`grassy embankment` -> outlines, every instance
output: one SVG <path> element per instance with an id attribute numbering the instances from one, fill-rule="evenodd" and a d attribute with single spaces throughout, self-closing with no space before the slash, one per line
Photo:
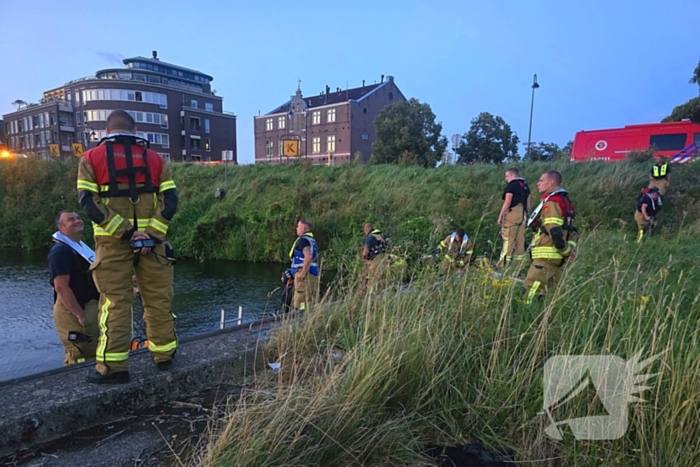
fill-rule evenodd
<path id="1" fill-rule="evenodd" d="M 310 315 L 282 330 L 267 349 L 269 360 L 283 363 L 280 375 L 258 374 L 253 388 L 212 429 L 206 444 L 189 462 L 216 465 L 420 465 L 423 446 L 430 443 L 455 444 L 478 440 L 495 449 L 512 449 L 520 462 L 542 460 L 541 465 L 700 465 L 700 454 L 695 447 L 700 436 L 700 370 L 698 272 L 700 221 L 700 166 L 679 167 L 674 173 L 674 186 L 660 217 L 665 232 L 636 247 L 632 215 L 636 192 L 645 179 L 646 165 L 558 164 L 576 206 L 583 235 L 579 260 L 566 270 L 564 287 L 536 307 L 522 307 L 515 281 L 496 281 L 473 265 L 471 273 L 436 288 L 436 272 L 413 265 L 413 289 L 402 293 L 390 288 L 386 294 L 346 300 L 338 307 Z M 182 209 L 172 225 L 172 239 L 181 252 L 191 257 L 283 261 L 298 213 L 314 219 L 326 263 L 347 268 L 355 261 L 362 222 L 375 221 L 411 256 L 428 251 L 455 226 L 462 224 L 476 241 L 476 253 L 492 255 L 498 232 L 494 224 L 503 182 L 500 168 L 486 166 L 429 170 L 388 167 L 239 167 L 229 173 L 229 194 L 223 202 L 213 200 L 213 189 L 223 183 L 223 170 L 183 165 L 174 167 L 182 195 Z M 543 366 L 550 356 L 612 354 L 628 360 L 641 349 L 643 358 L 664 352 L 646 371 L 657 373 L 641 396 L 648 402 L 630 404 L 628 429 L 621 439 L 604 441 L 550 440 L 543 432 L 550 422 L 543 411 Z M 1 239 L 4 245 L 40 246 L 48 229 L 42 226 L 60 206 L 74 202 L 74 168 L 31 164 L 0 167 L 0 197 L 3 201 Z M 606 413 L 588 390 L 553 412 L 556 420 Z M 351 287 L 332 288 L 328 301 L 354 296 Z M 524 175 L 533 182 L 545 165 L 526 165 Z"/>

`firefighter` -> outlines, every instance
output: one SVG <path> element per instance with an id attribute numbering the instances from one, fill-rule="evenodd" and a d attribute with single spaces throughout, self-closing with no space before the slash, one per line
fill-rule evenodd
<path id="1" fill-rule="evenodd" d="M 131 308 L 133 303 L 132 272 L 136 275 L 144 308 L 148 348 L 158 369 L 162 371 L 170 369 L 177 346 L 175 330 L 175 317 L 171 312 L 171 298 L 169 294 L 173 281 L 173 266 L 166 253 L 164 241 L 168 226 L 178 207 L 178 194 L 168 166 L 158 154 L 147 148 L 148 142 L 137 136 L 134 119 L 126 111 L 116 110 L 109 115 L 107 122 L 107 136 L 101 140 L 98 146 L 86 152 L 80 162 L 77 183 L 80 204 L 93 222 L 96 252 L 96 260 L 92 267 L 95 284 L 100 292 L 99 313 L 100 335 L 96 354 L 97 366 L 86 375 L 90 383 L 124 383 L 129 381 L 128 362 L 132 328 Z"/>
<path id="2" fill-rule="evenodd" d="M 504 201 L 496 223 L 501 227 L 501 235 L 504 242 L 497 267 L 502 268 L 512 261 L 519 262 L 525 258 L 525 238 L 526 222 L 530 208 L 530 188 L 524 179 L 520 177 L 517 168 L 510 168 L 504 173 L 507 184 L 502 197 Z"/>
<path id="3" fill-rule="evenodd" d="M 59 337 L 65 348 L 64 365 L 69 365 L 95 359 L 98 335 L 98 305 L 99 293 L 96 288 L 89 270 L 90 266 L 95 261 L 95 253 L 81 239 L 85 225 L 79 215 L 72 211 L 61 211 L 56 219 L 57 232 L 53 234 L 54 244 L 49 251 L 48 260 L 51 278 L 50 282 L 54 290 L 54 320 Z"/>
<path id="4" fill-rule="evenodd" d="M 542 200 L 532 213 L 527 224 L 535 230 L 532 242 L 532 262 L 525 280 L 524 285 L 527 304 L 531 304 L 536 296 L 543 297 L 547 291 L 556 288 L 561 279 L 563 266 L 567 259 L 574 260 L 575 256 L 574 248 L 578 239 L 578 234 L 574 225 L 575 212 L 566 191 L 560 187 L 562 180 L 561 174 L 553 169 L 542 174 L 537 184 L 538 191 L 542 196 Z"/>
<path id="5" fill-rule="evenodd" d="M 435 253 L 443 257 L 440 269 L 440 274 L 443 275 L 454 269 L 464 268 L 469 262 L 473 253 L 473 247 L 471 241 L 463 228 L 459 228 L 454 232 L 448 236 L 440 243 L 438 248 Z"/>
<path id="6" fill-rule="evenodd" d="M 657 188 L 661 196 L 665 195 L 667 189 L 670 185 L 671 179 L 670 167 L 668 162 L 666 162 L 664 157 L 660 155 L 655 156 L 656 164 L 653 165 L 649 173 L 649 188 Z"/>
<path id="7" fill-rule="evenodd" d="M 647 193 L 642 195 L 638 200 L 634 216 L 638 229 L 637 243 L 641 243 L 643 239 L 645 230 L 650 235 L 651 231 L 655 226 L 655 217 L 658 213 L 660 206 L 659 200 L 660 194 L 660 190 L 655 187 L 649 189 Z"/>
<path id="8" fill-rule="evenodd" d="M 364 263 L 364 267 L 360 278 L 360 282 L 358 286 L 358 294 L 362 295 L 367 287 L 376 288 L 379 284 L 381 277 L 385 272 L 385 268 L 387 264 L 387 259 L 386 255 L 388 247 L 388 243 L 386 238 L 380 230 L 375 228 L 371 223 L 366 223 L 363 228 L 365 236 L 362 254 L 362 259 Z"/>
<path id="9" fill-rule="evenodd" d="M 310 308 L 319 298 L 319 275 L 320 271 L 317 261 L 318 249 L 316 241 L 311 231 L 312 225 L 310 221 L 302 218 L 298 221 L 296 229 L 297 238 L 294 243 L 289 253 L 291 261 L 290 273 L 294 278 L 294 291 L 292 307 L 298 310 L 305 310 Z"/>

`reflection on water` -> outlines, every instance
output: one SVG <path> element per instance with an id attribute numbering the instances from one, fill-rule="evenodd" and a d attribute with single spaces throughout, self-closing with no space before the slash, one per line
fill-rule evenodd
<path id="1" fill-rule="evenodd" d="M 21 252 L 0 249 L 0 328 L 2 335 L 0 342 L 0 381 L 27 375 L 59 367 L 63 361 L 63 347 L 55 331 L 52 312 L 53 292 L 48 282 L 49 276 L 46 260 L 46 252 Z M 279 304 L 279 292 L 268 299 L 268 294 L 280 285 L 279 278 L 284 266 L 276 264 L 261 264 L 214 261 L 203 263 L 178 261 L 175 270 L 175 298 L 172 309 L 178 318 L 177 324 L 178 336 L 182 338 L 218 329 L 221 309 L 226 309 L 228 321 L 237 318 L 239 305 L 243 307 L 243 320 L 248 321 L 271 314 Z M 142 329 L 140 301 L 135 302 L 136 330 Z"/>

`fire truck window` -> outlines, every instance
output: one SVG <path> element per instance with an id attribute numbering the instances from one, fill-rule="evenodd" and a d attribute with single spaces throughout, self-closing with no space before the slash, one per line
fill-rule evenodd
<path id="1" fill-rule="evenodd" d="M 650 145 L 660 151 L 675 151 L 682 150 L 685 146 L 687 135 L 683 133 L 678 134 L 652 135 L 650 138 Z"/>
<path id="2" fill-rule="evenodd" d="M 700 133 L 695 133 L 694 136 L 694 141 L 695 145 L 700 147 Z"/>

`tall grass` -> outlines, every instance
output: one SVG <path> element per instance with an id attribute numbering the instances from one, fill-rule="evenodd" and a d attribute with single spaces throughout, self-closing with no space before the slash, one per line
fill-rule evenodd
<path id="1" fill-rule="evenodd" d="M 580 259 L 566 270 L 563 285 L 542 303 L 528 307 L 521 305 L 518 281 L 494 279 L 488 270 L 472 265 L 470 272 L 440 282 L 432 269 L 417 270 L 410 288 L 392 286 L 384 292 L 355 299 L 352 287 L 328 298 L 325 306 L 283 327 L 267 348 L 267 360 L 281 362 L 280 374 L 258 373 L 253 387 L 229 408 L 227 417 L 212 425 L 209 438 L 190 462 L 197 465 L 303 466 L 348 465 L 431 465 L 423 454 L 426 444 L 459 444 L 477 440 L 496 450 L 511 450 L 517 461 L 546 465 L 577 466 L 621 465 L 626 466 L 700 466 L 700 454 L 696 448 L 700 433 L 700 352 L 697 326 L 700 315 L 697 286 L 699 275 L 693 264 L 700 250 L 688 231 L 673 240 L 652 239 L 639 248 L 621 235 L 598 231 L 591 233 L 581 247 Z M 554 355 L 615 355 L 627 360 L 641 350 L 643 358 L 662 354 L 647 371 L 659 374 L 646 383 L 650 388 L 640 394 L 647 402 L 630 404 L 628 430 L 621 439 L 602 441 L 575 440 L 571 435 L 558 442 L 547 437 L 543 429 L 551 422 L 543 411 L 543 365 Z M 554 413 L 557 420 L 602 414 L 591 397 L 574 398 Z"/>

